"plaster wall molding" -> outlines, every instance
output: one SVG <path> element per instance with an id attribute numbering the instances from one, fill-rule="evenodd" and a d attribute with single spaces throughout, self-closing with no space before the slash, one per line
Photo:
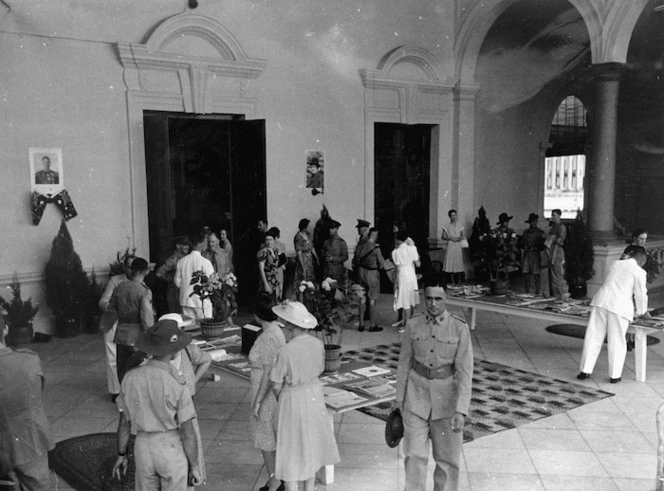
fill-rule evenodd
<path id="1" fill-rule="evenodd" d="M 166 19 L 151 30 L 143 43 L 128 43 L 118 42 L 115 46 L 119 62 L 124 70 L 123 77 L 127 91 L 127 113 L 128 117 L 130 190 L 133 242 L 139 250 L 149 250 L 147 201 L 143 122 L 143 111 L 161 111 L 203 114 L 236 114 L 245 115 L 247 119 L 255 119 L 257 115 L 256 85 L 267 64 L 266 60 L 249 57 L 233 34 L 214 19 L 194 13 L 183 13 Z"/>

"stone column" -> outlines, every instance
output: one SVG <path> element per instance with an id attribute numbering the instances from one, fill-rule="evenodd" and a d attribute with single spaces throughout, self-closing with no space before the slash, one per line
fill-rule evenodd
<path id="1" fill-rule="evenodd" d="M 455 132 L 454 165 L 453 174 L 452 201 L 456 203 L 459 221 L 463 224 L 466 236 L 470 237 L 471 227 L 476 213 L 474 195 L 475 186 L 474 182 L 475 170 L 475 127 L 476 95 L 479 89 L 479 84 L 460 82 L 454 90 L 455 122 Z"/>
<path id="2" fill-rule="evenodd" d="M 626 65 L 619 63 L 594 64 L 596 85 L 596 99 L 594 107 L 593 124 L 592 152 L 589 164 L 589 175 L 588 225 L 596 239 L 611 239 L 614 235 L 614 211 L 617 111 L 620 79 Z"/>

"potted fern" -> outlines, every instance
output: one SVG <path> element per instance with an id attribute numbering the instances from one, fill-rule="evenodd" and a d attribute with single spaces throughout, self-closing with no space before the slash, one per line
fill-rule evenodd
<path id="1" fill-rule="evenodd" d="M 19 281 L 17 273 L 13 273 L 12 282 L 8 287 L 11 291 L 12 298 L 10 302 L 0 296 L 0 306 L 7 312 L 2 315 L 9 328 L 9 332 L 6 342 L 11 346 L 32 342 L 34 333 L 32 323 L 32 321 L 38 310 L 38 306 L 32 304 L 32 299 L 23 300 L 21 293 L 21 285 Z"/>

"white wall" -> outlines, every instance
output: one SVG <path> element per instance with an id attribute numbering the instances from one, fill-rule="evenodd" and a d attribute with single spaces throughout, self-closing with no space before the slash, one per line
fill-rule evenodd
<path id="1" fill-rule="evenodd" d="M 145 194 L 145 182 L 131 182 L 129 167 L 129 140 L 125 84 L 113 43 L 144 43 L 149 33 L 162 21 L 184 10 L 184 0 L 101 2 L 28 0 L 13 3 L 11 12 L 0 9 L 0 111 L 3 182 L 0 248 L 0 281 L 8 281 L 13 270 L 20 272 L 26 296 L 33 293 L 42 306 L 36 326 L 44 325 L 48 310 L 41 300 L 40 279 L 62 216 L 55 205 L 49 204 L 38 227 L 31 223 L 28 151 L 30 147 L 62 147 L 65 183 L 79 215 L 67 223 L 85 268 L 103 269 L 131 239 L 132 215 L 147 211 L 132 209 L 130 186 Z M 385 54 L 399 45 L 416 45 L 433 53 L 451 77 L 453 16 L 449 6 L 433 0 L 414 3 L 395 0 L 318 2 L 295 0 L 283 2 L 253 2 L 237 0 L 201 2 L 195 13 L 216 19 L 235 36 L 248 56 L 267 60 L 267 67 L 258 81 L 257 117 L 266 120 L 268 216 L 271 225 L 280 226 L 284 242 L 290 247 L 300 217 L 316 219 L 323 202 L 342 224 L 341 235 L 354 244 L 355 218 L 365 217 L 364 202 L 364 89 L 358 71 L 375 68 Z M 317 148 L 326 150 L 326 194 L 314 197 L 304 186 L 304 150 Z M 137 235 L 147 236 L 147 230 L 137 230 Z"/>

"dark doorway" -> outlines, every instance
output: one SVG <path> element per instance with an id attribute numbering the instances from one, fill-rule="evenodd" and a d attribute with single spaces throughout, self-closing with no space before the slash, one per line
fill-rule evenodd
<path id="1" fill-rule="evenodd" d="M 428 251 L 429 225 L 430 183 L 431 125 L 409 125 L 386 123 L 375 123 L 375 225 L 379 231 L 379 241 L 384 258 L 389 258 L 394 247 L 394 238 L 393 225 L 397 223 L 405 226 L 410 236 L 415 242 L 421 255 Z M 385 292 L 392 292 L 392 284 L 383 279 L 381 290 Z"/>
<path id="2" fill-rule="evenodd" d="M 196 233 L 205 225 L 218 232 L 221 227 L 226 228 L 234 253 L 234 262 L 240 290 L 240 300 L 252 298 L 255 288 L 252 265 L 255 260 L 254 245 L 249 243 L 258 218 L 266 216 L 265 149 L 265 125 L 263 120 L 247 121 L 238 116 L 224 115 L 203 116 L 149 111 L 144 113 L 144 125 L 150 249 L 150 260 L 160 266 L 174 251 L 174 237 Z"/>

